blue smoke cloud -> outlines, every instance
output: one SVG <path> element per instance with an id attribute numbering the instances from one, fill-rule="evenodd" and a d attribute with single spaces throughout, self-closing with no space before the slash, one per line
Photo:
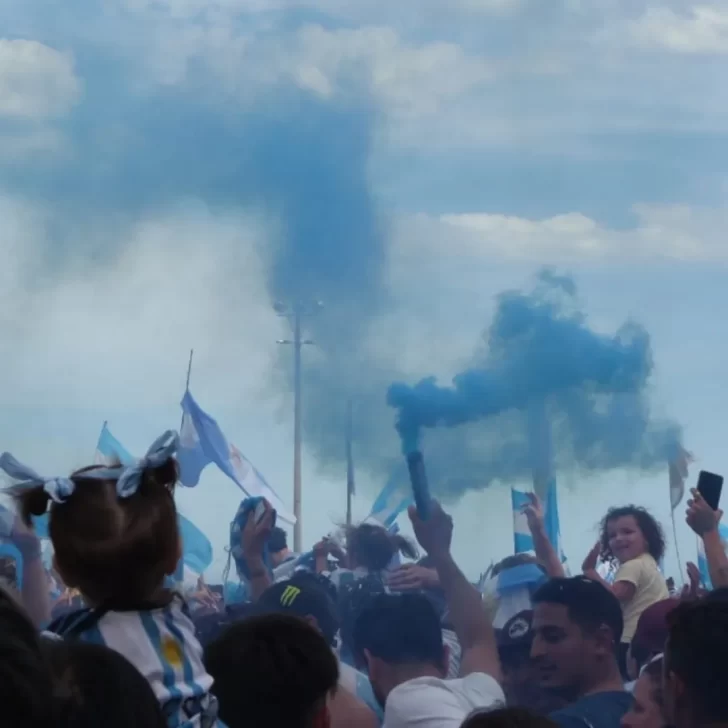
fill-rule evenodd
<path id="1" fill-rule="evenodd" d="M 454 428 L 476 422 L 476 435 L 467 427 L 461 432 L 462 444 L 456 444 L 452 436 L 434 438 L 433 467 L 446 480 L 445 491 L 456 491 L 495 480 L 512 481 L 528 476 L 535 465 L 531 416 L 535 408 L 542 408 L 553 438 L 553 458 L 591 471 L 623 467 L 650 468 L 664 463 L 680 442 L 680 428 L 673 423 L 659 423 L 652 420 L 646 391 L 653 367 L 649 334 L 640 325 L 628 321 L 612 337 L 591 331 L 583 313 L 578 309 L 576 287 L 572 279 L 544 270 L 531 293 L 511 291 L 499 295 L 497 309 L 487 336 L 487 350 L 475 358 L 473 367 L 455 376 L 449 388 L 428 377 L 412 386 L 402 383 L 391 384 L 386 401 L 398 411 L 396 424 L 405 453 L 419 447 L 423 429 Z M 449 466 L 455 474 L 446 475 Z"/>

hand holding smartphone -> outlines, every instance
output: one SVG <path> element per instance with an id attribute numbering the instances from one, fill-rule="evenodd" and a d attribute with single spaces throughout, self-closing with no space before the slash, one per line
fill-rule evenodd
<path id="1" fill-rule="evenodd" d="M 720 499 L 724 480 L 723 476 L 713 473 L 705 471 L 700 471 L 697 484 L 697 490 L 705 502 L 709 505 L 712 510 L 717 511 L 719 507 Z"/>

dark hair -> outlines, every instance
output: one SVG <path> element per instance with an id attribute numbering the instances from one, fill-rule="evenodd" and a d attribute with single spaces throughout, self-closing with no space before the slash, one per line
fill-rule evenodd
<path id="1" fill-rule="evenodd" d="M 164 728 L 167 724 L 160 705 L 149 683 L 129 661 L 119 653 L 105 646 L 72 641 L 45 640 L 43 647 L 54 677 L 56 725 L 66 728 L 89 728 L 102 724 L 108 728 L 132 726 L 136 728 Z"/>
<path id="2" fill-rule="evenodd" d="M 633 505 L 610 508 L 602 520 L 600 526 L 601 559 L 606 562 L 612 562 L 617 561 L 609 545 L 608 524 L 616 519 L 630 516 L 634 518 L 646 541 L 649 554 L 658 562 L 663 558 L 665 551 L 665 538 L 661 525 L 645 508 Z"/>
<path id="3" fill-rule="evenodd" d="M 409 558 L 414 559 L 418 558 L 418 550 L 410 540 L 398 534 L 392 534 L 382 526 L 366 523 L 346 528 L 346 538 L 347 550 L 351 561 L 357 565 L 373 571 L 381 571 L 387 568 L 395 555 L 399 552 Z"/>
<path id="4" fill-rule="evenodd" d="M 161 466 L 144 470 L 139 489 L 131 496 L 122 499 L 117 496 L 115 480 L 102 480 L 88 476 L 100 466 L 93 466 L 74 472 L 71 478 L 75 485 L 74 493 L 63 503 L 54 503 L 42 487 L 33 488 L 17 495 L 23 520 L 30 525 L 32 516 L 44 515 L 50 503 L 49 533 L 59 571 L 65 583 L 79 589 L 82 594 L 96 604 L 120 600 L 124 602 L 145 601 L 162 584 L 171 564 L 175 562 L 179 547 L 179 536 L 173 491 L 178 476 L 176 460 L 171 458 Z"/>
<path id="5" fill-rule="evenodd" d="M 548 718 L 525 709 L 516 707 L 504 708 L 495 709 L 478 709 L 469 715 L 462 724 L 461 728 L 557 728 L 557 724 Z"/>
<path id="6" fill-rule="evenodd" d="M 22 609 L 6 591 L 0 589 L 0 700 L 5 714 L 11 716 L 13 721 L 28 728 L 43 728 L 53 724 L 51 676 L 43 655 L 37 630 Z"/>
<path id="7" fill-rule="evenodd" d="M 525 565 L 532 564 L 543 568 L 536 557 L 531 554 L 525 553 L 519 553 L 506 557 L 493 566 L 490 575 L 491 578 L 496 576 L 503 571 L 509 569 Z"/>
<path id="8" fill-rule="evenodd" d="M 321 635 L 302 619 L 293 616 L 274 614 L 247 619 L 230 627 L 205 650 L 205 660 L 207 668 L 214 680 L 212 691 L 218 698 L 220 707 L 219 718 L 230 728 L 245 728 L 252 725 L 258 728 L 277 728 L 282 725 L 291 728 L 308 728 L 316 715 L 326 704 L 326 699 L 336 688 L 339 677 L 338 662 L 333 652 Z"/>
<path id="9" fill-rule="evenodd" d="M 382 580 L 374 575 L 370 574 L 364 578 L 341 584 L 338 593 L 338 612 L 340 620 L 340 634 L 342 646 L 347 652 L 354 654 L 354 630 L 360 616 L 373 602 L 377 596 L 386 593 L 386 589 Z M 361 653 L 359 653 L 359 666 L 363 665 Z"/>
<path id="10" fill-rule="evenodd" d="M 272 529 L 268 542 L 268 548 L 270 553 L 277 553 L 288 548 L 287 541 L 287 535 L 284 529 L 277 526 Z"/>
<path id="11" fill-rule="evenodd" d="M 365 660 L 364 650 L 390 664 L 414 664 L 425 663 L 433 665 L 441 670 L 445 669 L 445 653 L 439 616 L 430 602 L 425 596 L 415 593 L 381 594 L 374 597 L 358 616 L 353 629 L 352 646 L 356 663 L 360 664 Z"/>
<path id="12" fill-rule="evenodd" d="M 724 659 L 728 649 L 728 604 L 723 601 L 700 601 L 682 604 L 668 616 L 669 636 L 665 654 L 666 672 L 675 673 L 683 682 L 690 697 L 690 707 L 696 720 L 707 723 L 720 723 L 728 721 L 728 703 L 725 698 L 726 671 Z"/>
<path id="13" fill-rule="evenodd" d="M 645 675 L 650 679 L 652 700 L 662 709 L 664 705 L 663 682 L 663 657 L 660 656 L 647 663 L 643 671 L 640 676 Z"/>
<path id="14" fill-rule="evenodd" d="M 534 606 L 543 603 L 558 604 L 566 607 L 570 619 L 586 632 L 593 632 L 605 625 L 611 630 L 616 649 L 621 640 L 623 629 L 623 616 L 621 606 L 616 596 L 600 583 L 582 576 L 551 579 L 537 589 L 532 598 Z"/>

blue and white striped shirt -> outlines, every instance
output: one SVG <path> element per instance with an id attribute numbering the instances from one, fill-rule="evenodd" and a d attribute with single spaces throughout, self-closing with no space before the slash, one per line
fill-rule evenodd
<path id="1" fill-rule="evenodd" d="M 175 598 L 168 606 L 156 609 L 133 611 L 82 610 L 66 616 L 50 627 L 52 631 L 66 639 L 75 638 L 85 642 L 104 645 L 118 652 L 128 659 L 150 683 L 167 719 L 168 728 L 210 728 L 217 725 L 217 701 L 210 691 L 213 680 L 204 667 L 202 649 L 186 607 L 179 599 Z"/>

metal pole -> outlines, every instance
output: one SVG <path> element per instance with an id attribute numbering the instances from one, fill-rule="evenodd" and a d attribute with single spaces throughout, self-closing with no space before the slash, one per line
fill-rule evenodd
<path id="1" fill-rule="evenodd" d="M 346 489 L 347 493 L 346 506 L 346 525 L 351 527 L 352 521 L 352 498 L 354 485 L 353 456 L 352 450 L 353 446 L 353 413 L 352 402 L 350 399 L 347 404 L 346 447 L 347 473 L 347 478 Z"/>
<path id="2" fill-rule="evenodd" d="M 294 312 L 294 467 L 293 478 L 294 500 L 294 513 L 296 520 L 294 527 L 294 550 L 297 554 L 302 552 L 301 495 L 301 370 L 301 350 L 302 346 L 301 333 L 301 313 L 298 306 Z"/>
<path id="3" fill-rule="evenodd" d="M 188 364 L 185 393 L 189 392 L 189 387 L 191 375 L 194 350 L 191 348 Z M 181 416 L 180 429 L 180 434 L 183 428 L 184 420 L 184 410 Z"/>

